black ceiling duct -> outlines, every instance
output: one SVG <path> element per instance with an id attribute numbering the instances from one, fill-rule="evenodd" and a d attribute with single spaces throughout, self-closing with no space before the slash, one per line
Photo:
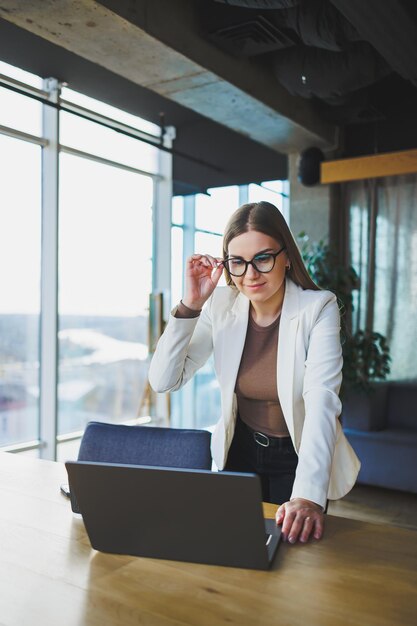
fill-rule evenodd
<path id="1" fill-rule="evenodd" d="M 280 51 L 274 54 L 273 69 L 278 80 L 291 94 L 309 98 L 315 97 L 331 103 L 332 100 L 339 101 L 340 97 L 376 82 L 392 71 L 385 62 L 367 42 L 358 42 L 350 45 L 346 51 L 337 52 L 304 46 L 294 46 Z"/>
<path id="2" fill-rule="evenodd" d="M 314 104 L 315 108 L 319 106 L 321 114 L 330 122 L 337 125 L 352 124 L 362 124 L 372 122 L 380 122 L 386 119 L 385 114 L 371 100 L 369 88 L 365 87 L 347 95 L 329 99 L 327 102 L 321 101 L 318 106 L 317 100 Z M 381 89 L 383 81 L 380 81 Z"/>
<path id="3" fill-rule="evenodd" d="M 362 37 L 372 45 L 398 74 L 404 78 L 409 80 L 417 87 L 417 48 L 416 44 L 417 22 L 417 10 L 415 0 L 330 0 L 336 7 L 355 27 Z"/>
<path id="4" fill-rule="evenodd" d="M 230 5 L 260 10 L 273 9 L 280 9 L 292 7 L 298 4 L 300 0 L 214 0 L 217 2 L 225 4 Z"/>
<path id="5" fill-rule="evenodd" d="M 304 186 L 312 186 L 320 182 L 321 174 L 320 163 L 325 160 L 323 152 L 318 147 L 310 147 L 300 153 L 298 164 L 298 179 Z"/>
<path id="6" fill-rule="evenodd" d="M 295 31 L 305 45 L 331 50 L 338 51 L 343 50 L 350 42 L 364 39 L 350 23 L 345 17 L 340 14 L 328 0 L 303 0 L 296 6 L 287 9 L 280 12 L 277 16 L 279 23 Z"/>

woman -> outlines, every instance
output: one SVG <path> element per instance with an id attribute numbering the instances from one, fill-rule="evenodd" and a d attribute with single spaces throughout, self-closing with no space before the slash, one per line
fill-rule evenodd
<path id="1" fill-rule="evenodd" d="M 216 372 L 221 392 L 222 416 L 215 428 L 212 439 L 213 458 L 219 470 L 255 472 L 260 475 L 264 500 L 281 504 L 276 515 L 277 524 L 282 524 L 282 534 L 290 543 L 307 541 L 310 536 L 320 539 L 323 532 L 323 514 L 327 500 L 341 498 L 351 489 L 356 479 L 360 464 L 343 433 L 338 418 L 342 409 L 338 394 L 341 382 L 342 357 L 339 332 L 340 326 L 336 297 L 330 292 L 320 290 L 309 277 L 296 244 L 284 219 L 276 207 L 266 202 L 245 204 L 233 214 L 226 228 L 223 246 L 223 259 L 197 253 L 188 259 L 186 270 L 186 290 L 182 302 L 174 309 L 151 362 L 149 377 L 152 387 L 159 392 L 176 390 L 186 383 L 213 352 Z M 228 287 L 216 287 L 224 269 Z"/>

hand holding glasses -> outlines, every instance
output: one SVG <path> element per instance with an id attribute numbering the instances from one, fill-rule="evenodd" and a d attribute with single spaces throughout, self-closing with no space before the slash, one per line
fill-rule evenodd
<path id="1" fill-rule="evenodd" d="M 186 270 L 186 293 L 182 300 L 183 304 L 194 310 L 200 310 L 219 282 L 223 269 L 223 259 L 213 257 L 210 255 L 195 254 L 187 259 Z"/>
<path id="2" fill-rule="evenodd" d="M 194 254 L 187 260 L 186 277 L 186 294 L 182 301 L 185 305 L 194 310 L 200 310 L 205 302 L 214 290 L 221 276 L 223 267 L 227 270 L 229 274 L 236 277 L 244 276 L 250 264 L 258 273 L 268 273 L 272 271 L 275 265 L 276 259 L 285 249 L 285 245 L 277 252 L 262 252 L 257 254 L 249 261 L 237 256 L 228 257 L 227 259 L 215 258 L 209 255 Z"/>

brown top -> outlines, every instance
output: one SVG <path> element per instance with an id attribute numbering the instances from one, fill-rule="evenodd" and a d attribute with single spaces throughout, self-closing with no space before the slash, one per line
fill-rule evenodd
<path id="1" fill-rule="evenodd" d="M 237 377 L 235 390 L 237 397 L 239 416 L 251 428 L 271 436 L 290 436 L 278 397 L 277 382 L 277 362 L 278 336 L 280 316 L 271 324 L 266 327 L 258 326 L 250 314 L 245 344 Z"/>
<path id="2" fill-rule="evenodd" d="M 266 327 L 258 326 L 250 314 L 245 343 L 235 387 L 240 418 L 251 428 L 271 436 L 290 436 L 278 397 L 277 382 L 277 362 L 278 336 L 280 315 L 273 323 Z M 173 309 L 173 315 L 178 318 L 191 318 L 196 317 L 201 313 L 191 309 L 181 302 L 178 306 Z"/>

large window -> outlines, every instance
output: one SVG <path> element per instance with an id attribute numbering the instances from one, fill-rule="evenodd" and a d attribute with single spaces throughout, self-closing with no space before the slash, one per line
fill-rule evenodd
<path id="1" fill-rule="evenodd" d="M 1 181 L 0 242 L 0 283 L 1 287 L 0 308 L 0 446 L 39 439 L 39 337 L 40 291 L 41 209 L 40 168 L 41 147 L 0 134 L 0 153 L 8 158 L 2 158 Z"/>
<path id="2" fill-rule="evenodd" d="M 151 263 L 153 186 L 151 178 L 77 157 L 63 154 L 60 163 L 59 312 L 59 352 L 58 431 L 59 435 L 83 429 L 88 420 L 125 421 L 137 417 L 141 410 L 140 402 L 145 392 L 147 377 L 147 364 L 148 306 L 152 273 Z"/>
<path id="3" fill-rule="evenodd" d="M 58 458 L 67 457 L 76 450 L 71 440 L 90 420 L 121 422 L 137 420 L 148 410 L 147 397 L 149 298 L 152 288 L 152 234 L 153 178 L 139 172 L 145 170 L 156 174 L 158 170 L 158 149 L 90 120 L 86 120 L 64 111 L 60 115 L 60 142 L 63 147 L 60 157 L 59 220 L 59 334 L 58 419 Z M 143 131 L 158 131 L 156 126 L 65 88 L 62 95 L 65 100 L 86 107 Z"/>
<path id="4" fill-rule="evenodd" d="M 147 423 L 150 396 L 147 392 L 149 298 L 153 288 L 153 257 L 158 241 L 154 217 L 154 197 L 160 181 L 164 182 L 164 201 L 169 207 L 170 160 L 160 158 L 160 128 L 144 120 L 66 88 L 61 91 L 57 81 L 47 81 L 0 62 L 0 128 L 1 181 L 0 244 L 0 272 L 2 295 L 0 302 L 0 447 L 61 459 L 75 457 L 83 429 L 88 420 L 139 423 Z M 59 103 L 63 109 L 59 113 L 42 100 L 48 98 Z M 169 276 L 163 278 L 159 270 L 158 285 L 169 287 Z M 50 228 L 51 219 L 58 227 Z"/>
<path id="5" fill-rule="evenodd" d="M 172 155 L 160 150 L 160 129 L 153 124 L 59 85 L 55 79 L 46 80 L 0 62 L 0 154 L 1 160 L 0 269 L 0 447 L 50 458 L 66 459 L 76 456 L 82 430 L 88 420 L 145 423 L 150 412 L 160 419 L 160 408 L 167 415 L 169 403 L 149 391 L 147 380 L 149 329 L 149 294 L 163 295 L 164 314 L 182 297 L 185 259 L 197 249 L 221 257 L 223 232 L 229 216 L 241 203 L 262 198 L 274 202 L 285 213 L 285 183 L 274 181 L 258 185 L 212 189 L 206 194 L 174 198 L 171 213 Z M 211 359 L 184 390 L 171 396 L 171 426 L 206 427 L 218 420 L 219 394 Z M 162 140 L 166 148 L 171 145 L 173 133 L 166 132 Z"/>
<path id="6" fill-rule="evenodd" d="M 41 105 L 35 101 L 1 87 L 0 92 L 0 124 L 5 130 L 0 136 L 1 183 L 0 188 L 1 205 L 0 214 L 0 284 L 1 288 L 0 307 L 0 447 L 39 439 L 39 338 L 40 296 L 41 214 Z M 0 62 L 0 74 L 4 72 L 15 81 L 22 81 L 36 88 L 41 86 L 40 78 Z"/>

